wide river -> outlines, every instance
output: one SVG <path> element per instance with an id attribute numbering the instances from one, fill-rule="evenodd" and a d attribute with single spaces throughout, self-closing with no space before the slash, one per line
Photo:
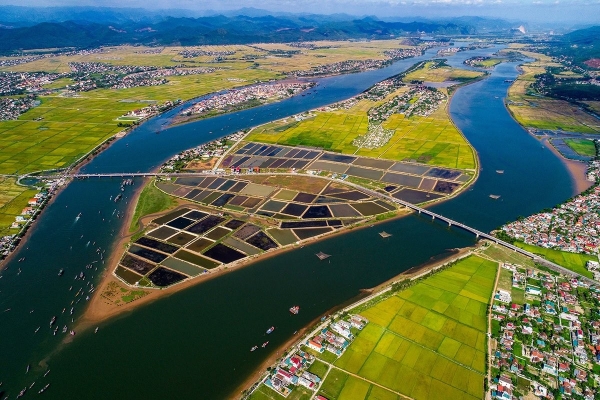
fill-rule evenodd
<path id="1" fill-rule="evenodd" d="M 164 298 L 101 325 L 98 333 L 84 332 L 76 335 L 74 341 L 62 346 L 62 328 L 84 312 L 85 299 L 73 302 L 78 289 L 89 290 L 88 281 L 96 283 L 103 266 L 99 252 L 107 258 L 124 220 L 115 216 L 125 210 L 133 190 L 127 189 L 124 200 L 116 204 L 108 199 L 119 193 L 120 179 L 94 179 L 72 182 L 43 213 L 26 242 L 0 278 L 0 388 L 14 400 L 19 390 L 36 382 L 24 397 L 32 396 L 47 383 L 51 383 L 45 398 L 78 399 L 159 399 L 182 398 L 225 399 L 278 347 L 300 329 L 332 309 L 357 297 L 361 289 L 373 287 L 410 268 L 446 254 L 447 250 L 474 244 L 473 235 L 415 215 L 393 221 L 376 228 L 353 231 L 263 261 Z M 564 201 L 573 194 L 573 184 L 561 161 L 513 121 L 502 103 L 509 85 L 503 81 L 517 77 L 517 63 L 498 64 L 488 78 L 457 90 L 450 105 L 451 118 L 477 150 L 482 169 L 478 182 L 455 199 L 435 206 L 435 211 L 487 232 L 503 223 Z M 322 79 L 310 95 L 291 98 L 281 102 L 164 130 L 176 109 L 147 122 L 95 158 L 84 170 L 92 172 L 149 171 L 180 151 L 236 131 L 351 97 L 381 80 L 405 70 L 419 60 L 434 57 L 434 49 L 421 57 L 400 61 L 385 69 Z M 498 48 L 460 52 L 447 61 L 459 67 L 467 57 L 491 54 Z M 249 348 L 266 340 L 265 329 L 276 326 L 267 349 L 250 353 Z M 59 332 L 54 336 L 48 325 L 52 316 L 58 316 Z M 333 255 L 327 262 L 321 262 L 313 255 L 320 250 Z M 73 279 L 91 262 L 97 269 L 86 269 L 86 281 Z M 394 236 L 383 242 L 377 232 L 384 229 Z M 302 308 L 298 316 L 292 316 L 287 309 L 296 304 Z M 489 194 L 502 195 L 498 200 L 489 199 Z M 57 277 L 60 268 L 65 268 L 65 276 Z"/>

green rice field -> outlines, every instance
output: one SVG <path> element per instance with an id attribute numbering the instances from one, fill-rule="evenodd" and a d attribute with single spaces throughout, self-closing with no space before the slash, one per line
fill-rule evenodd
<path id="1" fill-rule="evenodd" d="M 585 156 L 594 157 L 596 154 L 596 146 L 592 140 L 584 139 L 565 139 L 564 141 L 572 150 L 581 155 Z"/>
<path id="2" fill-rule="evenodd" d="M 22 209 L 26 207 L 28 200 L 36 194 L 37 190 L 27 188 L 27 187 L 17 185 L 14 179 L 10 178 L 0 178 L 0 236 L 2 236 L 17 233 L 19 229 L 10 229 L 10 225 L 14 222 L 17 215 L 21 215 Z"/>
<path id="3" fill-rule="evenodd" d="M 593 278 L 593 274 L 585 268 L 586 262 L 590 260 L 598 261 L 598 257 L 590 255 L 573 253 L 540 247 L 520 242 L 515 242 L 515 245 L 525 250 L 538 255 L 548 260 L 564 267 L 589 278 Z"/>
<path id="4" fill-rule="evenodd" d="M 366 134 L 368 125 L 367 110 L 377 103 L 366 100 L 362 100 L 348 110 L 340 110 L 324 112 L 317 112 L 315 116 L 298 122 L 289 118 L 264 125 L 252 131 L 246 139 L 250 141 L 296 146 L 300 145 L 304 146 L 317 147 L 336 152 L 378 158 L 396 160 L 423 160 L 426 164 L 462 169 L 474 169 L 476 164 L 473 150 L 448 117 L 445 106 L 443 106 L 427 117 L 414 116 L 406 119 L 403 114 L 393 114 L 382 126 L 386 129 L 394 130 L 394 135 L 387 144 L 375 149 L 358 148 L 351 143 L 358 136 Z"/>
<path id="5" fill-rule="evenodd" d="M 370 321 L 344 353 L 333 365 L 339 369 L 332 369 L 320 389 L 320 394 L 330 399 L 354 399 L 397 398 L 399 394 L 417 399 L 439 399 L 443 392 L 443 399 L 481 399 L 484 393 L 483 386 L 486 368 L 485 361 L 487 324 L 486 311 L 493 290 L 497 264 L 476 256 L 470 256 L 448 269 L 434 275 L 401 292 L 378 303 L 359 313 Z"/>

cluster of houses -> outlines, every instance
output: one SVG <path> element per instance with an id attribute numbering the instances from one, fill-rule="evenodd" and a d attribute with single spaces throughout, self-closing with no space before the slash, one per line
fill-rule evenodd
<path id="1" fill-rule="evenodd" d="M 302 77 L 326 75 L 334 75 L 353 72 L 359 72 L 373 70 L 383 68 L 391 63 L 391 59 L 382 59 L 378 60 L 374 59 L 368 59 L 366 60 L 347 60 L 334 63 L 314 66 L 309 70 L 295 70 L 290 72 L 289 74 L 297 77 Z"/>
<path id="2" fill-rule="evenodd" d="M 101 88 L 123 89 L 144 86 L 153 86 L 165 84 L 169 81 L 165 77 L 172 76 L 194 75 L 214 72 L 216 68 L 191 68 L 147 66 L 123 65 L 115 65 L 97 62 L 70 62 L 69 66 L 71 70 L 70 74 L 64 75 L 72 78 L 76 82 L 68 87 L 69 90 L 78 92 L 92 90 L 97 88 Z"/>
<path id="3" fill-rule="evenodd" d="M 594 371 L 600 371 L 600 315 L 594 311 L 600 304 L 600 289 L 592 287 L 577 279 L 551 275 L 547 273 L 506 263 L 502 267 L 512 272 L 512 287 L 509 292 L 506 287 L 495 292 L 492 308 L 492 317 L 499 329 L 492 328 L 492 353 L 491 366 L 494 379 L 490 386 L 492 398 L 511 400 L 530 395 L 548 399 L 571 397 L 589 400 L 597 398 L 595 388 L 600 382 L 600 376 Z"/>
<path id="4" fill-rule="evenodd" d="M 313 391 L 317 389 L 321 381 L 320 377 L 307 370 L 316 358 L 310 354 L 299 350 L 282 361 L 278 366 L 274 368 L 264 382 L 266 386 L 276 391 L 283 396 L 286 397 L 291 393 L 294 387 L 298 386 L 302 386 Z"/>
<path id="5" fill-rule="evenodd" d="M 180 104 L 181 104 L 181 100 L 177 100 L 175 101 L 167 101 L 160 104 L 156 103 L 142 108 L 133 110 L 125 114 L 121 118 L 131 119 L 132 117 L 139 121 L 143 119 L 149 118 L 160 113 Z"/>
<path id="6" fill-rule="evenodd" d="M 176 172 L 187 166 L 192 161 L 202 159 L 206 160 L 215 157 L 221 157 L 226 152 L 229 147 L 228 143 L 240 141 L 244 137 L 246 133 L 241 131 L 224 137 L 182 152 L 174 156 L 161 166 L 161 172 Z"/>
<path id="7" fill-rule="evenodd" d="M 216 51 L 218 50 L 194 49 L 187 49 L 179 52 L 178 54 L 184 58 L 193 58 L 202 56 L 221 57 L 230 56 L 235 54 L 235 51 L 229 50 L 222 50 Z"/>
<path id="8" fill-rule="evenodd" d="M 308 339 L 305 344 L 309 348 L 317 352 L 322 353 L 326 351 L 333 353 L 338 357 L 342 355 L 345 350 L 354 339 L 354 336 L 351 331 L 352 327 L 361 331 L 368 322 L 368 320 L 359 315 L 352 315 L 348 321 L 344 320 L 339 320 L 330 324 L 328 327 L 322 329 L 318 334 L 313 337 Z"/>
<path id="9" fill-rule="evenodd" d="M 101 53 L 105 50 L 102 47 L 94 49 L 79 50 L 65 51 L 59 51 L 48 53 L 32 55 L 22 55 L 11 57 L 7 57 L 0 60 L 0 66 L 1 68 L 14 66 L 39 60 L 41 59 L 59 56 L 86 55 Z"/>
<path id="10" fill-rule="evenodd" d="M 254 100 L 262 102 L 273 99 L 280 99 L 292 96 L 313 86 L 315 83 L 307 82 L 288 82 L 284 83 L 273 83 L 257 85 L 231 90 L 225 93 L 212 96 L 200 101 L 180 114 L 187 116 L 195 114 L 203 114 L 214 110 L 223 111 L 234 106 Z"/>
<path id="11" fill-rule="evenodd" d="M 522 240 L 527 243 L 542 247 L 577 253 L 598 254 L 600 243 L 600 186 L 596 186 L 594 189 L 585 194 L 580 195 L 548 212 L 541 213 L 504 225 L 501 229 L 508 235 L 518 240 Z"/>
<path id="12" fill-rule="evenodd" d="M 0 72 L 0 95 L 4 96 L 11 95 L 19 95 L 27 93 L 39 93 L 44 91 L 43 86 L 62 76 L 59 74 L 40 72 Z"/>
<path id="13" fill-rule="evenodd" d="M 14 120 L 18 118 L 22 114 L 39 103 L 40 102 L 34 98 L 36 97 L 32 95 L 28 95 L 25 97 L 13 98 L 7 97 L 0 99 L 0 121 L 10 120 Z"/>

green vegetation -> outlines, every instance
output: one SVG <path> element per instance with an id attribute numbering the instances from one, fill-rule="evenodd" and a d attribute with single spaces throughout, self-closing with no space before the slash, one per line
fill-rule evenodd
<path id="1" fill-rule="evenodd" d="M 597 257 L 590 255 L 573 253 L 540 247 L 520 242 L 515 242 L 515 245 L 525 250 L 538 255 L 548 260 L 564 267 L 589 278 L 593 278 L 593 274 L 585 268 L 585 265 L 588 260 L 592 260 L 597 261 Z"/>
<path id="2" fill-rule="evenodd" d="M 596 148 L 594 143 L 592 140 L 584 139 L 565 139 L 564 142 L 573 150 L 577 153 L 584 156 L 594 157 L 596 154 Z"/>
<path id="3" fill-rule="evenodd" d="M 131 223 L 129 230 L 131 233 L 137 229 L 139 220 L 143 216 L 167 210 L 174 207 L 177 204 L 175 199 L 157 188 L 153 183 L 146 185 L 140 194 Z"/>
<path id="4" fill-rule="evenodd" d="M 384 146 L 372 149 L 358 148 L 352 144 L 356 137 L 366 134 L 368 125 L 367 110 L 381 103 L 368 100 L 362 100 L 350 108 L 324 112 L 316 112 L 315 116 L 297 122 L 288 118 L 264 125 L 253 130 L 246 139 L 250 141 L 296 146 L 300 145 L 305 146 L 317 147 L 336 152 L 378 158 L 396 160 L 416 160 L 423 163 L 461 169 L 474 169 L 476 160 L 472 148 L 451 121 L 447 113 L 446 104 L 441 106 L 428 117 L 414 116 L 407 118 L 402 114 L 394 114 L 382 124 L 383 128 L 395 131 L 392 137 Z M 400 89 L 396 94 L 406 89 Z"/>
<path id="5" fill-rule="evenodd" d="M 486 368 L 485 361 L 488 302 L 493 290 L 497 264 L 476 256 L 471 256 L 458 262 L 453 266 L 423 280 L 407 289 L 389 297 L 359 313 L 371 321 L 361 332 L 334 365 L 344 371 L 332 369 L 323 384 L 320 392 L 329 399 L 354 398 L 368 398 L 365 391 L 369 384 L 358 377 L 375 382 L 393 391 L 417 399 L 438 399 L 442 392 L 445 399 L 478 399 L 483 397 L 483 384 Z M 350 386 L 355 395 L 346 398 Z M 387 392 L 393 399 L 395 394 Z"/>
<path id="6" fill-rule="evenodd" d="M 484 75 L 482 72 L 453 68 L 445 64 L 440 60 L 426 62 L 423 67 L 413 71 L 406 75 L 403 79 L 405 82 L 420 81 L 433 82 L 456 81 L 466 81 L 478 78 Z"/>
<path id="7" fill-rule="evenodd" d="M 16 184 L 15 179 L 11 178 L 0 178 L 0 236 L 18 233 L 18 229 L 10 229 L 10 225 L 14 222 L 17 215 L 21 215 L 22 209 L 27 206 L 28 200 L 36 194 L 37 190 L 22 186 Z"/>
<path id="8" fill-rule="evenodd" d="M 255 390 L 249 398 L 251 400 L 309 400 L 313 392 L 308 389 L 301 386 L 296 387 L 286 398 L 275 391 L 265 385 L 260 385 L 260 387 Z"/>
<path id="9" fill-rule="evenodd" d="M 508 108 L 515 119 L 523 126 L 529 128 L 554 130 L 559 129 L 576 132 L 587 133 L 600 133 L 600 127 L 597 119 L 587 113 L 578 105 L 562 100 L 541 96 L 532 89 L 536 81 L 536 76 L 546 73 L 547 68 L 562 68 L 561 64 L 553 62 L 551 58 L 542 54 L 519 50 L 523 55 L 536 59 L 536 61 L 521 66 L 523 72 L 509 88 L 508 97 Z"/>
<path id="10" fill-rule="evenodd" d="M 485 68 L 491 68 L 500 63 L 504 61 L 503 59 L 499 58 L 490 58 L 481 61 L 475 64 L 477 66 Z"/>

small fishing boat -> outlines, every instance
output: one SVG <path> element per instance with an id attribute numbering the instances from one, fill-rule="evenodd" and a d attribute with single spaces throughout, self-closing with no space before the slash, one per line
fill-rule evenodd
<path id="1" fill-rule="evenodd" d="M 254 345 L 256 346 L 253 346 L 250 350 L 251 352 L 255 351 L 258 347 L 259 346 Z"/>
<path id="2" fill-rule="evenodd" d="M 293 315 L 297 315 L 299 311 L 300 307 L 298 306 L 294 306 L 289 309 L 290 313 L 295 314 Z"/>
<path id="3" fill-rule="evenodd" d="M 269 334 L 273 332 L 275 328 L 276 327 L 272 326 L 266 331 L 266 334 Z"/>
<path id="4" fill-rule="evenodd" d="M 54 316 L 51 318 L 50 325 L 51 326 L 54 324 L 56 320 L 56 316 Z"/>
<path id="5" fill-rule="evenodd" d="M 45 385 L 38 393 L 40 394 L 47 390 L 50 385 L 49 383 Z"/>
<path id="6" fill-rule="evenodd" d="M 96 327 L 94 331 L 94 333 L 97 333 L 99 329 L 99 327 Z"/>
<path id="7" fill-rule="evenodd" d="M 65 269 L 61 268 L 58 273 L 58 275 L 59 277 L 63 275 L 64 274 L 64 270 Z"/>
<path id="8" fill-rule="evenodd" d="M 264 348 L 269 344 L 269 341 L 265 342 L 264 342 L 261 347 Z"/>

